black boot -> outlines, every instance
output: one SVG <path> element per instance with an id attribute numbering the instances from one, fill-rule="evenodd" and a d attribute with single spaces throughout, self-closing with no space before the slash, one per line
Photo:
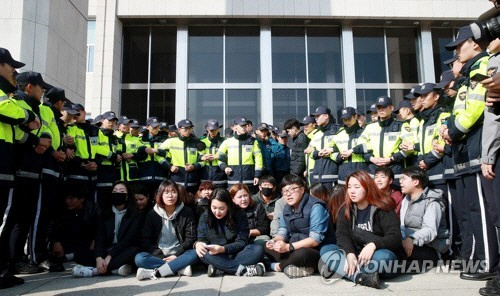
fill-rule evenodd
<path id="1" fill-rule="evenodd" d="M 359 284 L 364 286 L 371 287 L 376 289 L 380 289 L 380 282 L 378 272 L 375 272 L 371 273 L 360 273 L 356 276 L 355 281 L 356 284 Z"/>
<path id="2" fill-rule="evenodd" d="M 24 283 L 24 279 L 17 277 L 16 277 L 9 272 L 8 270 L 4 270 L 0 275 L 0 289 L 3 289 L 12 287 L 16 285 L 19 285 Z"/>
<path id="3" fill-rule="evenodd" d="M 497 279 L 492 279 L 487 282 L 486 287 L 480 288 L 479 290 L 479 294 L 482 295 L 486 296 L 495 295 L 500 295 L 500 281 Z"/>

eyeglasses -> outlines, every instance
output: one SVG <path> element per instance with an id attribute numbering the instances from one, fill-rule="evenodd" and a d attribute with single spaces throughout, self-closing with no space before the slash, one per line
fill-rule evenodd
<path id="1" fill-rule="evenodd" d="M 301 186 L 297 186 L 292 188 L 287 189 L 283 189 L 282 192 L 282 194 L 283 196 L 291 194 L 297 190 L 297 189 L 301 188 Z"/>

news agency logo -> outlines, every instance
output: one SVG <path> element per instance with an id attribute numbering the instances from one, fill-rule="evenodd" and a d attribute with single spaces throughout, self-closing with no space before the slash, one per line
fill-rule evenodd
<path id="1" fill-rule="evenodd" d="M 470 273 L 483 272 L 487 269 L 487 262 L 475 260 L 439 260 L 437 263 L 432 260 L 405 260 L 379 261 L 371 260 L 368 264 L 362 266 L 358 265 L 355 272 L 354 277 L 359 273 L 372 273 L 377 272 L 380 274 L 417 274 L 429 272 L 433 272 L 437 274 L 459 274 L 461 271 Z M 328 284 L 333 284 L 339 280 L 347 276 L 346 255 L 344 250 L 339 249 L 327 252 L 322 255 L 318 263 L 318 268 L 323 283 Z"/>

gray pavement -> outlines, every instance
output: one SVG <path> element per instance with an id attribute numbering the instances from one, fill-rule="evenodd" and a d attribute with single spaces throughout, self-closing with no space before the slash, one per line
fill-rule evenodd
<path id="1" fill-rule="evenodd" d="M 11 295 L 97 295 L 102 296 L 109 295 L 113 296 L 124 295 L 191 295 L 196 296 L 215 295 L 333 295 L 443 295 L 478 295 L 478 289 L 484 286 L 485 282 L 464 281 L 460 279 L 458 273 L 447 273 L 437 272 L 435 268 L 424 274 L 412 275 L 401 275 L 394 279 L 384 282 L 382 289 L 378 290 L 357 285 L 345 280 L 339 280 L 332 284 L 325 284 L 319 275 L 297 279 L 289 279 L 282 273 L 268 272 L 265 277 L 253 277 L 249 278 L 226 275 L 221 277 L 208 278 L 205 273 L 205 269 L 196 269 L 192 277 L 177 276 L 155 280 L 138 281 L 133 275 L 126 278 L 114 275 L 89 278 L 72 278 L 70 270 L 70 265 L 66 264 L 68 268 L 65 272 L 57 273 L 46 273 L 22 276 L 25 280 L 25 284 L 10 289 L 0 290 L 0 295 L 4 296 Z"/>

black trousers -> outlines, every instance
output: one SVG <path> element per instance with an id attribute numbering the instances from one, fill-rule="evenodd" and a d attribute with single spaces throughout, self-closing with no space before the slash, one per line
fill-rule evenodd
<path id="1" fill-rule="evenodd" d="M 320 253 L 318 250 L 311 248 L 301 248 L 296 250 L 292 252 L 284 253 L 279 253 L 273 250 L 266 249 L 264 251 L 276 261 L 280 263 L 281 270 L 283 270 L 289 265 L 294 265 L 298 267 L 310 267 L 314 268 L 315 272 L 318 272 L 318 265 L 320 258 Z"/>
<path id="2" fill-rule="evenodd" d="M 36 238 L 40 233 L 39 224 L 42 208 L 42 196 L 41 183 L 39 179 L 22 178 L 16 178 L 13 199 L 13 213 L 15 216 L 15 224 L 11 234 L 10 245 L 11 262 L 17 262 L 22 261 L 24 254 L 24 246 L 27 241 L 28 247 L 28 254 L 31 260 L 37 263 L 36 258 L 37 249 L 36 242 Z"/>
<path id="3" fill-rule="evenodd" d="M 482 184 L 486 201 L 489 215 L 495 227 L 497 247 L 500 252 L 500 214 L 497 212 L 500 208 L 500 156 L 498 156 L 496 160 L 493 168 L 496 175 L 492 181 L 485 178 L 481 175 L 481 184 Z M 500 279 L 500 263 L 498 263 L 497 268 L 497 278 Z"/>
<path id="4" fill-rule="evenodd" d="M 7 268 L 10 258 L 9 253 L 11 232 L 15 223 L 14 216 L 12 210 L 13 195 L 14 187 L 14 183 L 2 182 L 0 185 L 0 217 L 4 218 L 0 220 L 0 272 Z"/>
<path id="5" fill-rule="evenodd" d="M 462 223 L 461 228 L 462 246 L 461 253 L 462 259 L 468 259 L 484 261 L 486 264 L 486 272 L 496 268 L 498 261 L 498 249 L 495 228 L 487 211 L 487 206 L 481 185 L 479 173 L 462 175 L 460 179 L 456 180 L 457 198 L 461 208 L 460 212 Z"/>

